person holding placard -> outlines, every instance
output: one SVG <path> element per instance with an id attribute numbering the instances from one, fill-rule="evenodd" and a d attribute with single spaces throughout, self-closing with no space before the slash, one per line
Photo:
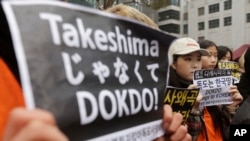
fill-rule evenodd
<path id="1" fill-rule="evenodd" d="M 218 46 L 218 61 L 232 61 L 233 54 L 231 49 L 225 46 Z"/>
<path id="2" fill-rule="evenodd" d="M 203 116 L 205 122 L 204 123 L 202 131 L 198 138 L 198 140 L 203 140 L 207 139 L 212 140 L 226 140 L 225 134 L 225 130 L 230 124 L 232 118 L 232 114 L 236 112 L 235 111 L 240 103 L 241 103 L 243 99 L 238 90 L 236 86 L 232 85 L 230 88 L 229 92 L 231 95 L 233 103 L 229 105 L 222 105 L 208 106 L 204 107 Z M 206 56 L 202 57 L 202 69 L 208 69 L 208 70 L 217 68 L 218 66 L 218 49 L 217 45 L 213 42 L 208 40 L 203 40 L 199 42 L 200 47 L 207 50 L 209 52 L 209 56 Z"/>
<path id="3" fill-rule="evenodd" d="M 231 124 L 235 125 L 242 124 L 250 124 L 250 112 L 249 108 L 250 102 L 250 96 L 249 98 L 250 90 L 249 84 L 250 78 L 250 65 L 249 67 L 250 61 L 250 48 L 248 48 L 245 53 L 244 57 L 245 61 L 244 63 L 245 71 L 241 76 L 240 83 L 238 84 L 238 88 L 242 95 L 243 95 L 244 99 L 244 100 L 241 105 L 237 111 L 234 116 Z"/>
<path id="4" fill-rule="evenodd" d="M 250 77 L 250 64 L 249 66 L 250 62 L 250 48 L 248 48 L 245 53 L 244 58 L 244 66 L 245 72 L 243 73 L 242 74 L 240 78 L 240 81 L 238 85 L 238 88 L 244 99 L 245 100 L 249 97 L 250 93 L 249 83 Z"/>
<path id="5" fill-rule="evenodd" d="M 172 42 L 172 44 L 170 45 L 168 57 L 170 61 L 169 60 L 170 67 L 169 82 L 169 86 L 180 88 L 186 88 L 193 89 L 198 87 L 194 85 L 193 84 L 193 76 L 195 71 L 201 69 L 202 66 L 201 61 L 201 57 L 204 56 L 208 55 L 208 53 L 205 49 L 201 49 L 199 45 L 194 39 L 190 38 L 179 38 Z M 197 140 L 197 136 L 199 135 L 201 127 L 200 116 L 195 116 L 200 113 L 197 112 L 199 108 L 199 101 L 201 100 L 202 96 L 199 94 L 196 100 L 197 101 L 194 105 L 192 111 L 191 109 L 191 113 L 187 119 L 187 123 L 189 132 L 191 135 L 193 139 L 191 140 Z"/>
<path id="6" fill-rule="evenodd" d="M 239 62 L 237 62 L 233 61 L 233 53 L 231 49 L 226 46 L 218 46 L 218 68 L 221 69 L 228 69 L 232 70 L 232 75 L 234 79 L 234 82 L 233 82 L 236 86 L 239 82 L 240 76 L 242 72 L 241 70 L 242 70 L 240 66 Z"/>

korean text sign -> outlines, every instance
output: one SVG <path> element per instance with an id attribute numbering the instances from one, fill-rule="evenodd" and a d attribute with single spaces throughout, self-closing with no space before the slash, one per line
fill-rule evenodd
<path id="1" fill-rule="evenodd" d="M 21 81 L 25 96 L 27 106 L 31 109 L 37 107 L 51 111 L 55 116 L 61 130 L 73 141 L 87 140 L 151 140 L 163 134 L 161 126 L 162 110 L 165 87 L 166 87 L 166 74 L 168 67 L 167 53 L 169 44 L 176 38 L 162 32 L 154 30 L 140 23 L 118 16 L 89 8 L 56 1 L 34 1 L 6 1 L 2 2 L 3 8 L 8 21 L 12 37 L 21 76 Z"/>
<path id="2" fill-rule="evenodd" d="M 164 99 L 164 103 L 171 105 L 171 108 L 172 106 L 174 112 L 178 112 L 182 114 L 183 116 L 183 123 L 185 124 L 188 118 L 193 106 L 194 106 L 197 96 L 198 98 L 199 93 L 199 89 L 191 89 L 181 88 L 171 87 L 167 87 L 166 94 Z"/>
<path id="3" fill-rule="evenodd" d="M 232 70 L 232 74 L 234 82 L 235 83 L 239 83 L 240 78 L 241 74 L 239 71 L 239 63 L 232 61 L 223 61 L 218 63 L 218 68 L 221 69 L 230 69 Z"/>
<path id="4" fill-rule="evenodd" d="M 228 69 L 215 69 L 211 70 L 196 70 L 194 73 L 194 84 L 197 85 L 198 88 L 200 88 L 200 92 L 203 94 L 203 98 L 200 105 L 204 106 L 208 106 L 224 104 L 228 104 L 232 103 L 232 101 L 230 93 L 228 93 L 229 89 L 233 82 L 232 79 L 232 74 L 231 76 L 232 71 Z"/>

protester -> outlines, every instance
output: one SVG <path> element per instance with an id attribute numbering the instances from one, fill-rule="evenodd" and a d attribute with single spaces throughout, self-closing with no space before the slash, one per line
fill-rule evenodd
<path id="1" fill-rule="evenodd" d="M 213 69 L 218 67 L 218 50 L 216 44 L 211 41 L 207 40 L 203 40 L 198 42 L 201 48 L 206 49 L 209 53 L 209 55 L 207 56 L 205 56 L 201 58 L 202 62 L 202 68 L 205 69 Z"/>
<path id="2" fill-rule="evenodd" d="M 250 124 L 250 112 L 249 108 L 250 104 L 250 98 L 249 96 L 250 92 L 250 88 L 248 84 L 248 83 L 250 80 L 250 65 L 249 67 L 250 59 L 250 48 L 248 48 L 245 52 L 244 60 L 245 58 L 244 66 L 248 68 L 246 70 L 241 76 L 240 83 L 238 84 L 238 88 L 244 99 L 243 100 L 243 101 L 235 113 L 233 118 L 231 122 L 231 125 L 249 124 Z M 227 139 L 231 138 L 230 137 L 230 127 L 228 127 L 226 132 L 227 134 Z"/>
<path id="3" fill-rule="evenodd" d="M 217 47 L 218 51 L 218 61 L 232 61 L 233 55 L 232 50 L 229 48 L 225 46 L 219 46 Z"/>
<path id="4" fill-rule="evenodd" d="M 198 137 L 198 141 L 207 140 L 214 140 L 219 141 L 226 140 L 226 138 L 225 131 L 230 124 L 232 117 L 232 113 L 235 113 L 235 111 L 240 103 L 241 103 L 243 99 L 238 90 L 236 86 L 235 87 L 234 85 L 230 87 L 229 93 L 231 93 L 233 103 L 229 105 L 220 105 L 210 106 L 204 107 L 203 116 L 205 122 L 203 122 L 203 126 L 201 131 L 202 131 Z M 209 56 L 203 56 L 202 59 L 202 69 L 213 69 L 217 68 L 218 64 L 218 50 L 216 44 L 211 41 L 207 40 L 204 40 L 199 42 L 200 47 L 207 50 L 209 52 Z"/>
<path id="5" fill-rule="evenodd" d="M 238 62 L 239 66 L 239 71 L 241 74 L 245 72 L 244 63 L 244 58 L 246 50 L 242 55 L 243 56 L 240 56 L 237 62 Z"/>
<path id="6" fill-rule="evenodd" d="M 231 69 L 233 70 L 234 82 L 233 82 L 237 87 L 240 77 L 240 76 L 242 72 L 242 65 L 239 64 L 241 63 L 236 62 L 233 61 L 233 53 L 231 49 L 225 46 L 218 46 L 218 62 L 227 62 L 229 61 L 236 64 L 237 63 L 238 66 L 234 65 L 232 66 L 231 64 L 230 68 L 227 69 Z"/>
<path id="7" fill-rule="evenodd" d="M 193 74 L 196 70 L 200 70 L 202 66 L 201 57 L 201 56 L 205 56 L 209 54 L 208 53 L 205 49 L 200 49 L 200 47 L 198 43 L 194 40 L 190 38 L 180 38 L 172 42 L 169 49 L 169 56 L 168 56 L 170 64 L 169 85 L 170 86 L 181 88 L 187 88 L 191 89 L 193 88 L 197 88 L 196 86 L 192 84 L 193 82 Z M 187 120 L 188 129 L 193 138 L 193 140 L 196 140 L 197 136 L 200 132 L 200 130 L 195 128 L 200 128 L 199 116 L 192 116 L 200 113 L 196 113 L 199 109 L 199 102 L 201 99 L 201 95 L 199 95 L 197 99 L 197 102 L 193 108 Z M 192 118 L 199 118 L 194 120 L 199 122 L 195 123 L 196 124 L 193 123 L 194 119 Z"/>
<path id="8" fill-rule="evenodd" d="M 238 84 L 238 88 L 240 92 L 243 97 L 244 100 L 246 100 L 250 94 L 250 89 L 249 85 L 250 79 L 250 48 L 248 48 L 245 53 L 244 58 L 244 68 L 245 72 L 243 73 L 242 74 L 240 78 L 240 80 Z"/>
<path id="9" fill-rule="evenodd" d="M 159 29 L 158 25 L 151 19 L 143 13 L 138 10 L 137 9 L 127 5 L 123 4 L 117 4 L 119 5 L 115 5 L 107 9 L 104 10 L 107 12 L 112 13 L 122 16 L 135 20 L 136 20 L 149 26 L 155 29 L 156 29 L 160 30 Z"/>

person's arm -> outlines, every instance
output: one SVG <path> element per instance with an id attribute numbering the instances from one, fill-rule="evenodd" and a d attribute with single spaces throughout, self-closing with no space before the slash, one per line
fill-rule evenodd
<path id="1" fill-rule="evenodd" d="M 52 114 L 44 110 L 34 109 L 36 110 L 29 110 L 22 108 L 15 108 L 11 113 L 7 124 L 3 139 L 3 141 L 36 141 L 40 140 L 45 141 L 68 141 L 67 137 L 61 132 L 57 126 L 54 118 Z"/>

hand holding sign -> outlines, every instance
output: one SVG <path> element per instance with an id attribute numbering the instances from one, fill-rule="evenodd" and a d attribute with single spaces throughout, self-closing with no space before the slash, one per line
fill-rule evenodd
<path id="1" fill-rule="evenodd" d="M 231 113 L 235 113 L 235 112 L 237 109 L 239 105 L 243 100 L 243 98 L 241 94 L 239 92 L 237 88 L 237 86 L 233 85 L 232 87 L 231 85 L 229 92 L 231 95 L 231 96 L 233 103 L 232 103 L 228 105 L 227 106 L 229 112 Z"/>
<path id="2" fill-rule="evenodd" d="M 61 130 L 71 141 L 94 140 L 152 140 L 165 134 L 161 126 L 162 120 L 162 115 L 163 95 L 166 84 L 166 78 L 168 62 L 166 58 L 169 45 L 176 37 L 171 36 L 138 23 L 107 13 L 85 7 L 81 7 L 55 1 L 31 1 L 6 1 L 2 2 L 4 11 L 10 28 L 14 48 L 18 62 L 19 70 L 22 74 L 21 79 L 23 90 L 25 96 L 26 104 L 29 109 L 38 108 L 44 109 L 51 112 L 55 117 L 58 125 Z"/>
<path id="3" fill-rule="evenodd" d="M 47 112 L 48 111 L 38 109 L 32 110 L 32 111 L 21 108 L 15 108 L 10 115 L 7 125 L 3 141 L 32 141 L 36 140 L 51 141 L 68 141 L 67 137 L 61 132 L 57 126 L 54 118 L 51 113 Z"/>
<path id="4" fill-rule="evenodd" d="M 181 88 L 171 87 L 167 87 L 167 89 L 166 94 L 164 99 L 164 103 L 167 104 L 171 105 L 171 108 L 172 106 L 174 112 L 181 113 L 183 117 L 183 121 L 182 124 L 185 124 L 189 116 L 189 112 L 190 113 L 193 106 L 197 103 L 196 100 L 199 93 L 199 89 L 198 89 L 194 87 L 192 88 L 191 86 L 189 89 Z M 197 104 L 197 108 L 199 105 L 200 104 Z"/>
<path id="5" fill-rule="evenodd" d="M 7 141 L 14 140 L 23 141 L 21 140 L 28 141 L 38 140 L 49 141 L 53 141 L 57 140 L 64 141 L 68 141 L 67 137 L 59 130 L 55 122 L 55 120 L 52 114 L 47 111 L 43 110 L 37 109 L 32 110 L 32 111 L 21 108 L 15 108 L 10 115 L 3 141 Z M 182 140 L 191 141 L 191 137 L 187 132 L 187 127 L 183 125 L 181 125 L 182 119 L 182 115 L 178 113 L 174 113 L 173 114 L 172 109 L 169 105 L 165 105 L 164 110 L 163 125 L 166 133 L 168 133 L 168 134 L 155 140 L 156 141 L 163 141 L 167 140 L 169 141 L 173 140 L 175 141 Z"/>
<path id="6" fill-rule="evenodd" d="M 194 104 L 192 109 L 191 112 L 192 113 L 199 113 L 200 111 L 200 104 L 203 97 L 203 96 L 199 91 L 199 93 L 196 99 L 195 104 Z M 193 84 L 192 84 L 188 86 L 188 89 L 197 89 L 197 86 Z"/>
<path id="7" fill-rule="evenodd" d="M 196 87 L 199 87 L 203 96 L 203 98 L 201 102 L 201 106 L 208 106 L 226 104 L 231 104 L 232 102 L 229 91 L 231 84 L 232 86 L 232 81 L 231 70 L 227 69 L 214 69 L 212 70 L 196 70 L 194 73 L 194 84 L 198 86 Z"/>
<path id="8" fill-rule="evenodd" d="M 187 127 L 186 125 L 182 125 L 183 117 L 180 113 L 177 113 L 173 112 L 173 110 L 170 105 L 166 104 L 165 103 L 164 108 L 163 123 L 163 127 L 165 131 L 166 134 L 163 136 L 153 141 L 191 141 L 192 139 L 192 138 L 188 132 Z"/>

